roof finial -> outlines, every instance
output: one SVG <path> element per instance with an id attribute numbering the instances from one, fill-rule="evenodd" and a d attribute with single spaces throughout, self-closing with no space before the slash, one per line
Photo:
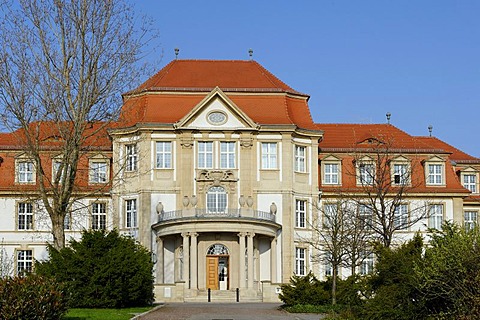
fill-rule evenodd
<path id="1" fill-rule="evenodd" d="M 429 133 L 430 138 L 432 135 L 433 127 L 434 126 L 430 125 L 428 127 Z"/>
<path id="2" fill-rule="evenodd" d="M 254 59 L 253 58 L 253 49 L 250 48 L 248 52 L 249 52 L 250 60 Z"/>
<path id="3" fill-rule="evenodd" d="M 391 113 L 389 112 L 386 113 L 387 123 L 390 124 Z"/>
<path id="4" fill-rule="evenodd" d="M 175 55 L 175 59 L 178 59 L 179 49 L 180 48 L 176 48 L 174 49 Z"/>

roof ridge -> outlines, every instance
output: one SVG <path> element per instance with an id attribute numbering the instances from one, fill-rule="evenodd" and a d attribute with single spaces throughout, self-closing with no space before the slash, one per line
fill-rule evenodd
<path id="1" fill-rule="evenodd" d="M 307 94 L 305 94 L 298 91 L 292 88 L 292 87 L 281 80 L 271 72 L 256 61 L 255 60 L 251 60 L 257 68 L 258 68 L 263 72 L 265 76 L 272 84 L 272 85 L 277 86 L 277 84 L 273 80 L 275 80 L 289 89 L 290 90 L 284 90 L 288 92 L 291 91 L 291 92 L 296 94 L 310 96 Z M 272 81 L 271 77 L 274 77 Z"/>

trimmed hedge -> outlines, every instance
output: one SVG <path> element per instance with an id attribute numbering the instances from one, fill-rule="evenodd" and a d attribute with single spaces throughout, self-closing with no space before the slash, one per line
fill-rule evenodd
<path id="1" fill-rule="evenodd" d="M 39 276 L 34 274 L 30 274 L 24 277 L 18 277 L 0 279 L 0 319 L 6 320 L 13 319 L 59 319 L 67 312 L 67 296 L 63 286 L 51 278 Z"/>

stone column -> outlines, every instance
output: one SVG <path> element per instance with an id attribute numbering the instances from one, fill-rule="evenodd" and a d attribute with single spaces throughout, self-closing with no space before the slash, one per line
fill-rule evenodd
<path id="1" fill-rule="evenodd" d="M 181 234 L 183 238 L 183 280 L 185 284 L 185 288 L 188 289 L 190 288 L 189 274 L 189 265 L 190 261 L 189 256 L 190 249 L 189 244 L 189 233 L 185 232 Z"/>
<path id="2" fill-rule="evenodd" d="M 248 289 L 252 289 L 254 285 L 254 266 L 253 243 L 253 238 L 255 234 L 253 232 L 249 232 L 248 234 L 247 243 L 247 260 L 248 280 L 247 287 Z"/>
<path id="3" fill-rule="evenodd" d="M 157 254 L 157 260 L 156 265 L 157 263 L 156 269 L 157 283 L 159 284 L 163 284 L 164 282 L 164 247 L 163 240 L 161 237 L 157 237 L 157 251 L 156 256 Z"/>
<path id="4" fill-rule="evenodd" d="M 277 281 L 277 239 L 275 236 L 271 241 L 271 252 L 270 250 L 271 258 L 271 283 L 276 283 Z"/>
<path id="5" fill-rule="evenodd" d="M 191 274 L 191 289 L 198 289 L 198 282 L 197 278 L 198 268 L 197 247 L 197 241 L 198 233 L 193 232 L 195 233 L 190 233 L 191 241 L 191 262 L 190 266 Z"/>
<path id="6" fill-rule="evenodd" d="M 245 288 L 245 239 L 246 233 L 242 232 L 238 234 L 239 240 L 239 288 Z"/>

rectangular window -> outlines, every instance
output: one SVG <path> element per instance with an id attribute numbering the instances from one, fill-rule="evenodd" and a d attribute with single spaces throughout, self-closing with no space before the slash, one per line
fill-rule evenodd
<path id="1" fill-rule="evenodd" d="M 295 205 L 296 203 L 295 210 L 295 227 L 300 228 L 305 228 L 306 226 L 306 201 L 302 200 L 296 200 Z"/>
<path id="2" fill-rule="evenodd" d="M 107 163 L 103 161 L 93 161 L 95 162 L 90 162 L 90 182 L 93 183 L 106 183 L 107 181 Z"/>
<path id="3" fill-rule="evenodd" d="M 213 167 L 213 142 L 198 142 L 198 168 L 208 169 L 212 169 Z"/>
<path id="4" fill-rule="evenodd" d="M 361 223 L 365 229 L 370 229 L 372 228 L 373 218 L 373 214 L 372 210 L 369 206 L 362 204 L 360 205 L 359 206 L 359 218 Z"/>
<path id="5" fill-rule="evenodd" d="M 135 171 L 137 170 L 138 162 L 137 145 L 135 144 L 129 144 L 131 145 L 126 145 L 126 170 L 129 171 Z"/>
<path id="6" fill-rule="evenodd" d="M 225 169 L 231 169 L 235 168 L 235 142 L 221 142 L 220 145 L 220 168 Z"/>
<path id="7" fill-rule="evenodd" d="M 126 215 L 126 227 L 129 228 L 136 228 L 137 226 L 137 203 L 136 199 L 130 199 L 125 201 L 125 205 L 126 211 L 125 209 Z"/>
<path id="8" fill-rule="evenodd" d="M 374 257 L 373 254 L 369 253 L 371 254 L 365 254 L 364 253 L 362 262 L 360 266 L 360 272 L 358 272 L 362 275 L 366 275 L 369 274 L 373 272 L 374 261 Z"/>
<path id="9" fill-rule="evenodd" d="M 401 204 L 395 207 L 394 216 L 394 226 L 397 228 L 401 229 L 405 229 L 408 225 L 408 205 L 406 204 Z"/>
<path id="10" fill-rule="evenodd" d="M 20 202 L 22 203 L 18 203 L 18 230 L 33 230 L 33 205 L 32 203 L 24 202 Z"/>
<path id="11" fill-rule="evenodd" d="M 30 183 L 34 182 L 34 169 L 33 162 L 24 161 L 18 163 L 18 182 L 23 183 Z"/>
<path id="12" fill-rule="evenodd" d="M 170 142 L 156 142 L 156 168 L 159 169 L 168 169 L 172 168 L 172 143 Z"/>
<path id="13" fill-rule="evenodd" d="M 70 230 L 71 228 L 71 223 L 72 225 L 71 220 L 72 220 L 71 213 L 67 213 L 65 216 L 64 221 L 64 229 L 66 230 Z"/>
<path id="14" fill-rule="evenodd" d="M 93 203 L 92 206 L 92 229 L 95 230 L 105 230 L 106 228 L 106 203 Z"/>
<path id="15" fill-rule="evenodd" d="M 443 165 L 439 164 L 429 164 L 428 167 L 428 184 L 436 185 L 440 185 L 443 184 Z"/>
<path id="16" fill-rule="evenodd" d="M 327 163 L 325 164 L 324 165 L 324 183 L 327 184 L 338 184 L 339 182 L 339 164 Z"/>
<path id="17" fill-rule="evenodd" d="M 324 228 L 331 228 L 331 227 L 336 225 L 337 217 L 337 213 L 338 207 L 337 209 L 337 204 L 325 204 L 324 207 L 324 217 L 323 224 Z"/>
<path id="18" fill-rule="evenodd" d="M 464 175 L 463 176 L 463 186 L 467 189 L 471 191 L 472 193 L 476 193 L 476 175 L 474 174 L 466 174 Z"/>
<path id="19" fill-rule="evenodd" d="M 33 262 L 33 254 L 32 250 L 18 250 L 17 253 L 17 275 L 21 276 L 26 274 L 32 272 Z"/>
<path id="20" fill-rule="evenodd" d="M 306 161 L 306 148 L 303 146 L 295 146 L 295 171 L 300 172 L 306 172 L 305 159 Z"/>
<path id="21" fill-rule="evenodd" d="M 464 214 L 464 225 L 466 230 L 470 230 L 474 229 L 477 223 L 477 211 L 465 211 Z"/>
<path id="22" fill-rule="evenodd" d="M 361 185 L 373 185 L 374 181 L 375 170 L 374 169 L 374 165 L 372 164 L 361 163 L 359 166 L 359 181 Z"/>
<path id="23" fill-rule="evenodd" d="M 393 183 L 396 185 L 406 185 L 410 182 L 409 181 L 408 164 L 394 164 L 393 169 L 394 169 L 393 178 Z"/>
<path id="24" fill-rule="evenodd" d="M 434 204 L 436 205 L 431 205 L 429 209 L 429 227 L 435 229 L 440 230 L 442 226 L 443 220 L 443 205 L 439 204 Z"/>
<path id="25" fill-rule="evenodd" d="M 52 179 L 53 181 L 57 181 L 57 175 L 59 175 L 58 180 L 60 183 L 63 179 L 64 169 L 62 166 L 62 162 L 60 161 L 54 161 L 53 164 L 53 175 Z M 61 172 L 58 171 L 62 170 L 61 171 Z"/>
<path id="26" fill-rule="evenodd" d="M 331 262 L 331 260 L 332 256 L 330 252 L 326 252 L 325 254 L 324 263 L 325 276 L 332 276 L 333 274 L 333 268 Z"/>
<path id="27" fill-rule="evenodd" d="M 262 169 L 277 169 L 277 143 L 262 143 L 261 145 Z"/>
<path id="28" fill-rule="evenodd" d="M 295 274 L 299 276 L 305 276 L 306 272 L 305 255 L 305 248 L 295 248 L 296 251 L 295 256 Z"/>

